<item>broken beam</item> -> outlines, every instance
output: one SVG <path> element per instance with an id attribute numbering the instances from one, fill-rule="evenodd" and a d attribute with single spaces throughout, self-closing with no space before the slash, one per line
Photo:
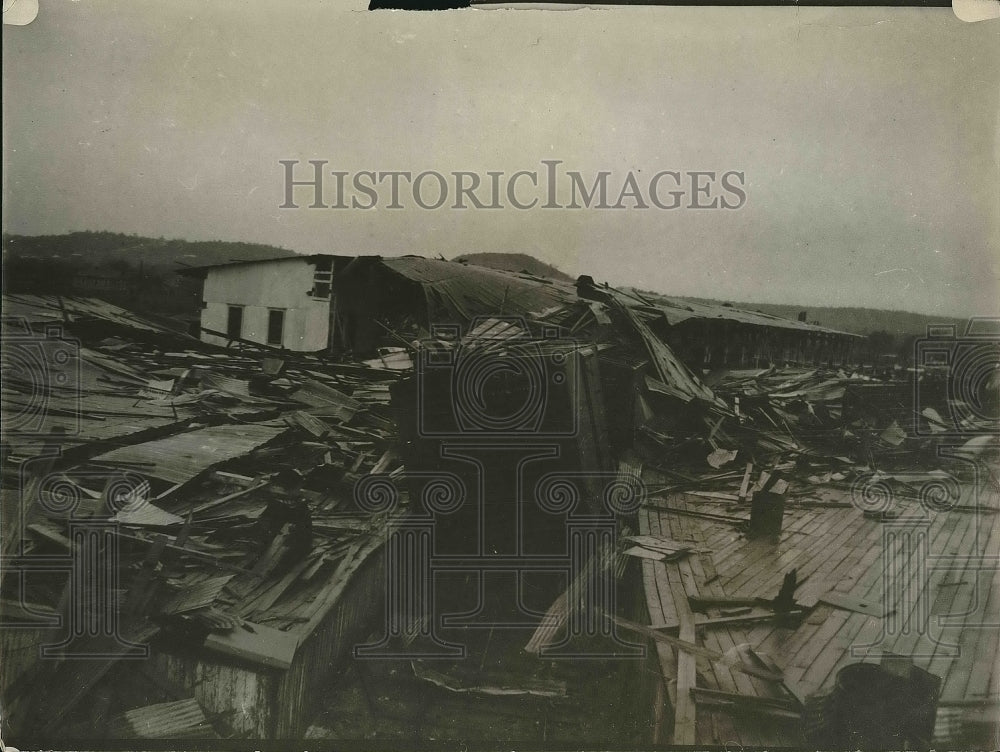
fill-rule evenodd
<path id="1" fill-rule="evenodd" d="M 617 616 L 612 616 L 613 620 L 618 626 L 636 633 L 667 644 L 696 656 L 700 656 L 713 661 L 721 662 L 730 667 L 743 673 L 770 681 L 780 682 L 783 678 L 780 674 L 746 665 L 740 661 L 731 659 L 723 654 L 688 641 L 673 637 L 651 627 L 638 624 Z"/>

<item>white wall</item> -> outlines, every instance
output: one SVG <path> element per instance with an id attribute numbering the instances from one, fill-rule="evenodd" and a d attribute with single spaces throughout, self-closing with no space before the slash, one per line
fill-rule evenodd
<path id="1" fill-rule="evenodd" d="M 240 305 L 244 306 L 242 339 L 266 344 L 269 308 L 285 309 L 285 317 L 282 348 L 298 351 L 315 351 L 325 349 L 327 345 L 329 322 L 329 300 L 313 298 L 307 293 L 313 289 L 314 266 L 306 258 L 271 261 L 217 268 L 208 271 L 204 283 L 201 327 L 220 332 L 226 332 L 229 305 Z M 226 345 L 227 339 L 202 332 L 203 341 Z"/>

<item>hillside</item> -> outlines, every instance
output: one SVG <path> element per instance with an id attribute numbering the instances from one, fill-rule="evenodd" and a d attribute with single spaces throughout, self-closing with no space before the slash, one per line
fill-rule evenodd
<path id="1" fill-rule="evenodd" d="M 252 260 L 294 255 L 293 251 L 268 245 L 225 241 L 205 241 L 193 242 L 177 239 L 154 238 L 106 232 L 75 232 L 63 235 L 36 236 L 4 235 L 3 242 L 5 261 L 11 258 L 34 259 L 58 259 L 64 262 L 94 266 L 123 261 L 135 266 L 156 267 L 172 270 L 180 266 L 204 265 L 239 260 Z"/>
<path id="2" fill-rule="evenodd" d="M 801 312 L 805 310 L 807 321 L 830 328 L 863 335 L 869 335 L 876 332 L 885 333 L 899 341 L 912 337 L 925 335 L 929 325 L 951 324 L 956 326 L 959 332 L 964 331 L 965 320 L 901 311 L 854 307 L 815 307 L 785 304 L 771 304 L 723 301 L 714 299 L 689 297 L 682 299 L 714 305 L 730 305 L 736 308 L 761 312 L 795 321 Z M 572 277 L 555 267 L 527 254 L 517 253 L 475 253 L 457 256 L 454 260 L 507 271 L 526 272 L 539 276 L 570 282 L 575 281 Z M 670 291 L 656 291 L 669 296 Z"/>
<path id="3" fill-rule="evenodd" d="M 568 282 L 574 282 L 574 278 L 563 272 L 556 267 L 546 263 L 528 254 L 518 253 L 474 253 L 457 256 L 453 260 L 504 271 L 523 272 L 537 276 Z"/>
<path id="4" fill-rule="evenodd" d="M 3 235 L 4 288 L 11 291 L 34 292 L 72 292 L 74 275 L 82 272 L 130 279 L 128 294 L 114 296 L 137 310 L 173 314 L 193 313 L 197 311 L 200 295 L 198 284 L 172 273 L 182 267 L 296 255 L 291 250 L 268 245 L 227 241 L 190 241 L 147 237 L 106 232 L 76 232 L 63 235 L 35 236 Z M 694 301 L 758 311 L 793 320 L 805 309 L 807 320 L 830 328 L 866 335 L 879 332 L 897 341 L 924 335 L 929 324 L 954 324 L 960 332 L 964 330 L 964 320 L 900 311 L 855 307 L 818 307 L 725 301 L 703 298 L 685 298 Z M 472 253 L 457 256 L 454 260 L 495 269 L 527 273 L 567 282 L 575 279 L 552 265 L 525 253 Z"/>
<path id="5" fill-rule="evenodd" d="M 959 333 L 963 332 L 966 320 L 960 319 L 901 311 L 855 307 L 817 307 L 775 304 L 732 302 L 732 307 L 755 311 L 794 320 L 798 318 L 800 312 L 806 311 L 808 322 L 843 331 L 866 335 L 876 332 L 885 332 L 897 338 L 926 335 L 928 325 L 955 325 Z M 693 301 L 721 305 L 723 301 L 699 298 L 685 298 Z"/>
<path id="6" fill-rule="evenodd" d="M 292 251 L 267 245 L 224 241 L 196 242 L 103 232 L 77 232 L 64 235 L 46 236 L 3 235 L 3 292 L 78 295 L 97 295 L 138 313 L 175 317 L 187 321 L 197 317 L 201 298 L 201 282 L 174 273 L 182 267 L 294 255 Z"/>

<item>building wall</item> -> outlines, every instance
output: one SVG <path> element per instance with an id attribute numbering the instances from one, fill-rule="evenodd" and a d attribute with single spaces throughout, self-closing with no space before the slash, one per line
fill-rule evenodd
<path id="1" fill-rule="evenodd" d="M 243 305 L 242 339 L 266 345 L 269 309 L 285 309 L 285 319 L 281 347 L 296 351 L 316 351 L 326 349 L 328 342 L 330 300 L 309 295 L 314 286 L 314 265 L 308 258 L 261 262 L 209 270 L 204 282 L 201 327 L 223 333 L 227 331 L 228 310 L 230 305 Z M 226 345 L 227 338 L 202 331 L 202 341 Z"/>
<path id="2" fill-rule="evenodd" d="M 696 370 L 707 368 L 759 368 L 774 365 L 794 364 L 801 366 L 845 366 L 854 363 L 854 349 L 859 338 L 850 335 L 821 331 L 799 330 L 749 325 L 723 320 L 700 319 L 686 321 L 669 329 L 665 335 L 665 340 L 688 366 Z"/>
<path id="3" fill-rule="evenodd" d="M 152 672 L 181 689 L 191 692 L 208 715 L 221 714 L 222 720 L 240 738 L 273 739 L 300 739 L 327 698 L 326 690 L 339 680 L 357 645 L 366 643 L 370 635 L 385 623 L 385 570 L 381 536 L 376 536 L 357 552 L 351 569 L 334 573 L 329 590 L 322 593 L 327 605 L 301 630 L 308 633 L 296 651 L 291 667 L 286 670 L 267 668 L 251 662 L 211 655 L 190 646 L 172 651 L 154 651 L 150 657 Z"/>

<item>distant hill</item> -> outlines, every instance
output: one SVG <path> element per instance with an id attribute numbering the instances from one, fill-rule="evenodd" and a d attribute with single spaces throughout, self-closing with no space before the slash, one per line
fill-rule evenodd
<path id="1" fill-rule="evenodd" d="M 576 280 L 552 265 L 546 263 L 530 255 L 521 253 L 474 253 L 457 256 L 452 260 L 504 271 L 523 272 L 533 275 L 561 281 L 572 282 Z"/>
<path id="2" fill-rule="evenodd" d="M 206 241 L 192 242 L 176 239 L 154 238 L 106 232 L 76 232 L 62 235 L 37 236 L 3 235 L 4 260 L 12 258 L 49 260 L 56 259 L 67 263 L 94 266 L 123 261 L 133 266 L 154 267 L 165 269 L 174 269 L 184 266 L 206 265 L 239 260 L 253 260 L 295 255 L 293 251 L 268 245 L 226 241 Z"/>
<path id="3" fill-rule="evenodd" d="M 294 256 L 294 251 L 270 245 L 227 241 L 187 241 L 103 232 L 76 232 L 62 235 L 37 236 L 3 235 L 4 287 L 11 291 L 36 292 L 73 292 L 73 277 L 81 273 L 128 277 L 130 293 L 118 302 L 149 312 L 161 309 L 166 313 L 196 312 L 200 304 L 200 284 L 172 273 L 179 268 L 247 260 Z M 705 298 L 685 298 L 694 301 L 758 311 L 793 320 L 805 309 L 807 321 L 831 328 L 864 335 L 881 332 L 897 340 L 926 335 L 927 325 L 952 324 L 962 333 L 966 324 L 965 320 L 900 311 L 853 307 L 846 308 L 719 301 Z M 524 273 L 572 283 L 575 279 L 550 264 L 524 253 L 473 253 L 459 256 L 453 260 L 501 270 Z M 669 295 L 671 291 L 657 291 Z"/>
<path id="4" fill-rule="evenodd" d="M 731 302 L 732 307 L 764 313 L 789 319 L 796 320 L 802 311 L 806 311 L 806 320 L 828 328 L 865 335 L 875 332 L 886 332 L 900 339 L 911 336 L 926 336 L 928 325 L 955 325 L 958 333 L 962 333 L 967 322 L 962 319 L 892 310 L 854 307 L 816 307 L 774 304 Z M 700 298 L 684 298 L 693 301 L 718 305 L 726 304 L 722 301 Z"/>
<path id="5" fill-rule="evenodd" d="M 267 245 L 222 241 L 195 242 L 104 232 L 75 232 L 70 234 L 51 236 L 33 236 L 3 235 L 3 288 L 5 293 L 96 295 L 138 313 L 175 317 L 186 321 L 197 318 L 201 300 L 201 281 L 174 273 L 185 266 L 209 265 L 237 260 L 252 260 L 296 255 L 292 251 Z"/>
<path id="6" fill-rule="evenodd" d="M 760 312 L 796 321 L 802 311 L 806 311 L 806 321 L 837 330 L 864 335 L 883 332 L 900 341 L 910 337 L 926 335 L 928 325 L 955 325 L 958 333 L 964 332 L 966 320 L 910 312 L 856 307 L 814 307 L 797 305 L 733 302 L 704 298 L 687 297 L 681 299 L 716 305 L 730 305 L 735 308 Z M 555 267 L 528 254 L 514 253 L 476 253 L 457 256 L 454 260 L 507 271 L 522 272 L 572 283 L 575 279 Z M 652 291 L 656 293 L 670 295 L 669 291 Z"/>

